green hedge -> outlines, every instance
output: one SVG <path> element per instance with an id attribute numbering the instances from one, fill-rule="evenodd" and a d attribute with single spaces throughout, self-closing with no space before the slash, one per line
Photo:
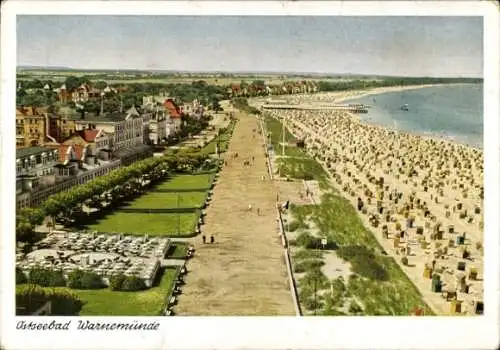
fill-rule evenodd
<path id="1" fill-rule="evenodd" d="M 122 274 L 111 276 L 109 285 L 110 289 L 114 291 L 138 291 L 142 290 L 147 289 L 144 280 L 138 277 L 134 276 L 126 276 Z"/>
<path id="2" fill-rule="evenodd" d="M 63 275 L 62 271 L 52 270 L 41 268 L 34 268 L 29 271 L 28 279 L 28 283 L 37 285 L 45 287 L 55 287 L 66 286 L 66 281 Z"/>
<path id="3" fill-rule="evenodd" d="M 68 287 L 74 289 L 99 289 L 104 287 L 104 283 L 101 277 L 96 273 L 79 270 L 74 270 L 68 274 Z"/>
<path id="4" fill-rule="evenodd" d="M 77 316 L 79 313 L 84 303 L 79 297 L 74 294 L 67 291 L 55 290 L 44 290 L 42 287 L 34 285 L 20 286 L 16 291 L 16 315 L 28 315 L 33 313 L 49 301 L 51 302 L 51 315 L 72 316 Z"/>
<path id="5" fill-rule="evenodd" d="M 27 283 L 28 279 L 27 277 L 22 270 L 16 267 L 16 284 L 22 284 Z"/>

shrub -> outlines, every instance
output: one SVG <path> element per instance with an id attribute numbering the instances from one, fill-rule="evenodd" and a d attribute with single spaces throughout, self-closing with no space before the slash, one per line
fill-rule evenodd
<path id="1" fill-rule="evenodd" d="M 320 296 L 317 296 L 316 299 L 313 297 L 304 299 L 303 302 L 304 307 L 308 310 L 314 310 L 321 311 L 323 304 L 321 300 L 320 301 Z"/>
<path id="2" fill-rule="evenodd" d="M 29 271 L 28 283 L 35 284 L 46 287 L 51 287 L 66 286 L 66 282 L 64 277 L 62 271 L 50 270 L 42 268 L 35 268 Z"/>
<path id="3" fill-rule="evenodd" d="M 323 310 L 322 315 L 325 316 L 347 316 L 346 314 L 339 310 L 335 308 L 330 308 L 332 309 L 327 309 Z"/>
<path id="4" fill-rule="evenodd" d="M 305 231 L 298 236 L 296 240 L 296 244 L 303 247 L 307 249 L 321 249 L 324 247 L 321 243 L 321 238 L 315 237 Z M 332 250 L 334 250 L 338 248 L 337 243 L 330 240 L 328 240 L 325 249 Z"/>
<path id="5" fill-rule="evenodd" d="M 389 277 L 387 272 L 382 265 L 379 264 L 374 253 L 365 247 L 363 246 L 351 245 L 353 246 L 346 246 L 340 247 L 337 253 L 341 258 L 351 263 L 353 272 L 354 272 L 364 277 L 374 280 L 385 281 Z"/>
<path id="6" fill-rule="evenodd" d="M 294 266 L 294 270 L 296 273 L 300 273 L 305 272 L 310 270 L 319 269 L 325 264 L 322 260 L 313 259 L 311 260 L 307 260 L 295 263 Z"/>
<path id="7" fill-rule="evenodd" d="M 332 280 L 331 284 L 333 288 L 333 290 L 339 293 L 340 294 L 342 294 L 347 291 L 345 290 L 347 289 L 345 283 L 344 278 L 341 276 L 337 278 L 333 280 Z"/>
<path id="8" fill-rule="evenodd" d="M 303 173 L 305 174 L 300 174 L 302 175 L 301 177 L 302 179 L 307 181 L 314 180 L 314 176 L 310 173 Z"/>
<path id="9" fill-rule="evenodd" d="M 310 234 L 306 232 L 302 232 L 296 239 L 296 244 L 305 248 L 315 248 L 315 238 Z"/>
<path id="10" fill-rule="evenodd" d="M 359 313 L 363 311 L 362 307 L 354 300 L 352 300 L 350 304 L 349 311 L 350 313 L 355 314 Z"/>
<path id="11" fill-rule="evenodd" d="M 388 280 L 388 274 L 386 270 L 378 263 L 374 260 L 366 260 L 362 258 L 358 257 L 351 261 L 352 266 L 354 272 L 364 277 L 374 280 L 384 281 Z"/>
<path id="12" fill-rule="evenodd" d="M 126 278 L 126 276 L 122 274 L 117 274 L 119 275 L 111 276 L 109 279 L 109 288 L 114 291 L 117 291 L 122 290 L 122 286 Z"/>
<path id="13" fill-rule="evenodd" d="M 299 250 L 293 254 L 294 259 L 298 260 L 301 259 L 311 259 L 315 258 L 318 259 L 322 258 L 322 254 L 323 255 L 321 251 L 304 249 L 300 249 L 302 250 Z"/>
<path id="14" fill-rule="evenodd" d="M 71 271 L 68 275 L 68 286 L 69 288 L 78 289 L 82 289 L 81 279 L 84 274 L 85 273 L 81 270 L 76 269 L 76 270 Z"/>
<path id="15" fill-rule="evenodd" d="M 67 291 L 55 290 L 46 290 L 40 286 L 32 285 L 27 285 L 19 288 L 16 292 L 16 315 L 27 315 L 31 314 L 44 305 L 47 301 L 51 301 L 51 314 L 64 316 L 69 315 L 74 316 L 78 315 L 83 305 L 82 300 L 74 294 Z"/>
<path id="16" fill-rule="evenodd" d="M 288 226 L 288 231 L 293 232 L 295 231 L 301 226 L 299 222 L 298 221 L 295 221 L 291 222 Z"/>
<path id="17" fill-rule="evenodd" d="M 26 276 L 22 270 L 16 267 L 16 284 L 22 284 L 27 283 L 27 279 L 28 280 Z"/>
<path id="18" fill-rule="evenodd" d="M 122 290 L 127 291 L 136 291 L 146 289 L 146 286 L 144 282 L 141 278 L 134 276 L 127 276 L 123 282 L 122 286 Z"/>
<path id="19" fill-rule="evenodd" d="M 305 276 L 300 279 L 299 284 L 303 289 L 308 291 L 313 292 L 315 285 L 317 290 L 318 291 L 329 287 L 329 282 L 327 277 L 322 273 L 320 269 L 314 269 L 306 272 Z"/>
<path id="20" fill-rule="evenodd" d="M 81 289 L 97 289 L 101 288 L 105 285 L 104 284 L 101 277 L 95 273 L 91 272 L 85 272 L 82 276 L 80 282 L 81 280 Z"/>

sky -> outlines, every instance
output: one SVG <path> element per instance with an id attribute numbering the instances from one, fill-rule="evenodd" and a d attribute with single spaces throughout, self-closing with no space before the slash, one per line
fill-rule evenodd
<path id="1" fill-rule="evenodd" d="M 84 69 L 117 69 L 203 71 L 248 72 L 288 72 L 346 74 L 395 75 L 399 76 L 482 77 L 483 63 L 483 22 L 481 17 L 320 17 L 302 16 L 298 17 L 216 16 L 60 16 L 17 16 L 17 66 L 54 66 Z"/>

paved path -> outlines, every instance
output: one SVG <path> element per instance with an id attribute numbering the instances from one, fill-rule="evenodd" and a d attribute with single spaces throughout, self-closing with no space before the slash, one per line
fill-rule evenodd
<path id="1" fill-rule="evenodd" d="M 182 266 L 185 264 L 185 260 L 181 259 L 162 259 L 161 261 L 161 265 L 164 266 Z"/>
<path id="2" fill-rule="evenodd" d="M 232 139 L 225 157 L 228 163 L 221 172 L 211 205 L 207 209 L 206 225 L 201 229 L 208 239 L 211 234 L 215 235 L 216 244 L 202 244 L 200 235 L 196 240 L 194 257 L 187 262 L 188 273 L 185 278 L 185 284 L 174 311 L 179 315 L 295 315 L 294 307 L 288 280 L 283 250 L 276 228 L 277 221 L 275 207 L 276 189 L 267 172 L 264 149 L 258 127 L 257 118 L 240 114 L 240 120 L 236 125 Z M 247 167 L 242 166 L 243 160 L 253 157 L 255 161 L 253 166 Z M 236 159 L 230 157 L 235 153 L 239 153 Z M 250 203 L 253 207 L 252 211 L 247 210 Z M 256 213 L 256 208 L 260 208 L 260 215 Z"/>

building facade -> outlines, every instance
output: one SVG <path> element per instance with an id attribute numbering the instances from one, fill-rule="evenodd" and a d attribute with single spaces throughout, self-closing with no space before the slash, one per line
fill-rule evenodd
<path id="1" fill-rule="evenodd" d="M 16 109 L 16 148 L 27 147 L 36 147 L 41 146 L 45 143 L 47 131 L 46 115 L 43 113 L 47 111 L 31 107 L 25 107 Z"/>
<path id="2" fill-rule="evenodd" d="M 151 118 L 149 122 L 149 135 L 148 133 L 149 142 L 154 145 L 159 145 L 165 143 L 169 135 L 167 125 L 167 119 L 165 111 L 159 108 L 157 108 L 153 113 Z"/>

